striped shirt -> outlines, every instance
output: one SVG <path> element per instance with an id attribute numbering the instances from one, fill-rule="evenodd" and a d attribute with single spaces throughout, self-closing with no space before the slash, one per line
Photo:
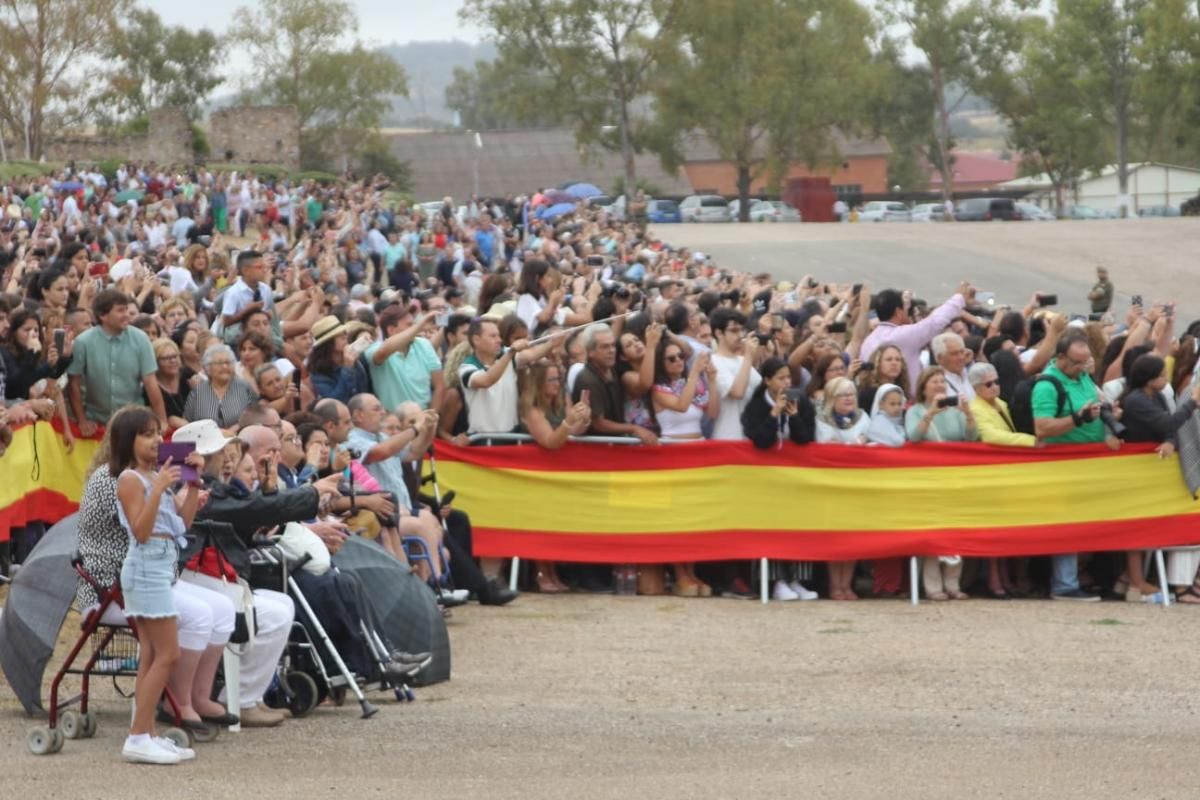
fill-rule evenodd
<path id="1" fill-rule="evenodd" d="M 235 425 L 244 410 L 252 403 L 258 399 L 257 393 L 244 380 L 234 377 L 225 392 L 223 399 L 218 398 L 210 383 L 206 381 L 199 384 L 188 396 L 184 410 L 184 417 L 190 422 L 202 419 L 214 420 L 220 428 L 229 428 Z"/>

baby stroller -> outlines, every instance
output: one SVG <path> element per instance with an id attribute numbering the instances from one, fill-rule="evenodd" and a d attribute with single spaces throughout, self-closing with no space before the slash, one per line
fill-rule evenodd
<path id="1" fill-rule="evenodd" d="M 363 720 L 372 716 L 379 710 L 365 696 L 364 691 L 391 690 L 398 701 L 412 701 L 415 696 L 406 683 L 389 678 L 384 669 L 389 656 L 387 648 L 377 633 L 360 618 L 357 625 L 372 674 L 361 683 L 340 653 L 293 575 L 311 559 L 308 555 L 290 563 L 277 547 L 268 546 L 251 549 L 251 586 L 286 592 L 296 604 L 296 619 L 275 679 L 264 700 L 268 706 L 286 708 L 296 717 L 305 716 L 328 697 L 339 707 L 345 702 L 347 693 L 352 693 L 360 706 Z"/>
<path id="2" fill-rule="evenodd" d="M 70 561 L 79 576 L 94 588 L 99 599 L 99 606 L 87 614 L 82 623 L 80 636 L 66 657 L 51 684 L 47 726 L 32 727 L 27 736 L 28 749 L 36 756 L 60 752 L 66 739 L 92 738 L 98 729 L 97 716 L 89 709 L 90 679 L 94 676 L 111 676 L 117 692 L 126 698 L 132 696 L 122 691 L 117 681 L 119 677 L 136 677 L 139 657 L 136 620 L 127 619 L 125 626 L 103 622 L 104 613 L 114 605 L 123 610 L 123 597 L 118 583 L 104 588 L 83 566 L 81 558 L 77 555 Z M 189 747 L 193 741 L 210 742 L 218 736 L 221 727 L 205 722 L 203 728 L 190 732 L 184 728 L 177 703 L 168 687 L 163 693 L 174 724 L 161 734 L 181 747 Z M 63 700 L 59 698 L 63 680 L 68 675 L 81 675 L 81 688 L 79 695 Z M 81 666 L 77 663 L 83 650 L 90 642 L 92 651 Z M 69 708 L 78 702 L 78 710 Z"/>

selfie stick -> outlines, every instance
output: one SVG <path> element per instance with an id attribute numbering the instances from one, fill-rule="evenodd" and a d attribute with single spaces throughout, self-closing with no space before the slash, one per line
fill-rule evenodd
<path id="1" fill-rule="evenodd" d="M 529 346 L 534 346 L 547 341 L 558 335 L 568 335 L 575 331 L 581 330 L 591 325 L 607 323 L 619 319 L 624 319 L 640 312 L 633 311 L 622 314 L 618 314 L 602 319 L 565 329 L 554 334 L 546 335 L 538 338 L 529 342 Z"/>

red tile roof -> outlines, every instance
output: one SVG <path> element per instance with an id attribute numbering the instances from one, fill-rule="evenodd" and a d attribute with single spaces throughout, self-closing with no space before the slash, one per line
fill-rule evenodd
<path id="1" fill-rule="evenodd" d="M 994 153 L 981 153 L 955 152 L 953 166 L 955 184 L 997 185 L 1016 178 L 1018 174 L 1019 160 L 1004 160 Z M 931 166 L 930 171 L 930 187 L 941 186 L 941 174 Z"/>

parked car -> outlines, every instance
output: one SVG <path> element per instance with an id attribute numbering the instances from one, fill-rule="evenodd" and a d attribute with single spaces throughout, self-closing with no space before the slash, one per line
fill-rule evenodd
<path id="1" fill-rule="evenodd" d="M 955 219 L 960 222 L 967 221 L 1018 221 L 1024 218 L 1011 198 L 971 198 L 960 201 L 957 205 L 955 211 Z"/>
<path id="2" fill-rule="evenodd" d="M 783 215 L 770 203 L 760 199 L 750 198 L 749 203 L 749 222 L 776 222 Z M 729 203 L 729 215 L 731 221 L 739 221 L 740 199 L 735 199 Z"/>
<path id="3" fill-rule="evenodd" d="M 611 220 L 623 221 L 625 217 L 625 211 L 626 203 L 624 194 L 616 198 L 605 195 L 601 195 L 588 198 L 587 203 L 593 208 L 606 212 Z"/>
<path id="4" fill-rule="evenodd" d="M 1024 219 L 1036 221 L 1053 221 L 1057 218 L 1053 213 L 1042 208 L 1032 203 L 1020 201 L 1016 203 L 1016 207 Z"/>
<path id="5" fill-rule="evenodd" d="M 799 211 L 793 207 L 782 201 L 769 201 L 770 204 L 779 212 L 776 217 L 776 221 L 785 222 L 802 222 L 802 217 Z"/>
<path id="6" fill-rule="evenodd" d="M 1164 205 L 1155 205 L 1138 209 L 1138 217 L 1176 217 L 1180 216 L 1180 210 L 1174 206 Z"/>
<path id="7" fill-rule="evenodd" d="M 870 201 L 863 207 L 858 216 L 859 222 L 908 222 L 912 221 L 911 211 L 904 203 L 892 201 Z"/>
<path id="8" fill-rule="evenodd" d="M 1069 219 L 1076 220 L 1090 220 L 1105 219 L 1106 215 L 1102 212 L 1088 206 L 1072 206 L 1067 208 L 1064 216 Z"/>
<path id="9" fill-rule="evenodd" d="M 443 206 L 443 201 L 430 201 L 418 203 L 417 206 L 427 218 L 431 219 L 440 215 L 441 210 Z"/>
<path id="10" fill-rule="evenodd" d="M 944 205 L 940 203 L 923 203 L 913 207 L 911 214 L 911 220 L 914 222 L 937 222 L 944 221 L 945 211 Z"/>
<path id="11" fill-rule="evenodd" d="M 647 217 L 649 222 L 654 223 L 678 223 L 682 222 L 682 218 L 678 204 L 671 200 L 649 200 L 647 207 Z"/>
<path id="12" fill-rule="evenodd" d="M 718 195 L 693 195 L 684 199 L 679 208 L 682 222 L 730 222 L 729 204 L 724 198 Z"/>

